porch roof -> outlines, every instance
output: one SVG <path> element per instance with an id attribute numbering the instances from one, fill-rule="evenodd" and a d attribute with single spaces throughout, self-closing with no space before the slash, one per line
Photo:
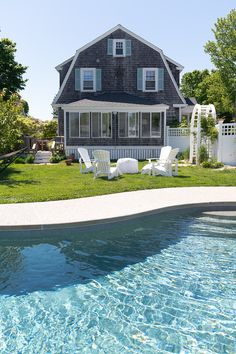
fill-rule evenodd
<path id="1" fill-rule="evenodd" d="M 62 108 L 67 109 L 76 109 L 95 110 L 93 109 L 106 110 L 116 111 L 123 110 L 146 110 L 144 111 L 152 110 L 150 111 L 158 110 L 158 111 L 162 110 L 166 110 L 170 107 L 168 105 L 144 98 L 132 95 L 125 93 L 105 93 L 100 95 L 99 95 L 92 98 L 79 100 L 71 103 L 62 105 Z"/>

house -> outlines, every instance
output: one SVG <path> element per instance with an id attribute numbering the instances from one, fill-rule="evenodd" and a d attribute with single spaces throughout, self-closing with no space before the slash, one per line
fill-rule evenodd
<path id="1" fill-rule="evenodd" d="M 60 76 L 60 88 L 53 102 L 53 108 L 58 109 L 59 135 L 64 136 L 65 151 L 67 155 L 73 153 L 77 154 L 77 146 L 86 146 L 90 151 L 96 149 L 107 149 L 111 151 L 111 157 L 115 158 L 128 156 L 143 159 L 157 155 L 162 147 L 166 142 L 166 126 L 174 119 L 181 117 L 181 109 L 186 106 L 186 102 L 179 89 L 179 76 L 183 66 L 165 55 L 161 49 L 135 34 L 121 25 L 118 25 L 78 50 L 74 56 L 59 64 L 56 68 Z"/>

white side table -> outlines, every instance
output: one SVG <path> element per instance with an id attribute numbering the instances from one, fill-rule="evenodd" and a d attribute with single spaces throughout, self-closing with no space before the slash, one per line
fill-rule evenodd
<path id="1" fill-rule="evenodd" d="M 121 158 L 117 160 L 117 165 L 119 169 L 122 173 L 134 174 L 139 172 L 138 169 L 138 160 L 131 158 Z"/>

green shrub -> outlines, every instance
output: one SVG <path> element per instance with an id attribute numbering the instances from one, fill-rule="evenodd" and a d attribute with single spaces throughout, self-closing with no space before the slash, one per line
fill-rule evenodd
<path id="1" fill-rule="evenodd" d="M 34 155 L 28 155 L 25 160 L 25 163 L 31 164 L 34 163 L 35 158 Z"/>
<path id="2" fill-rule="evenodd" d="M 25 157 L 17 157 L 14 161 L 15 164 L 25 164 L 26 162 L 26 161 Z"/>
<path id="3" fill-rule="evenodd" d="M 207 149 L 205 145 L 201 145 L 198 151 L 198 157 L 199 163 L 204 163 L 202 162 L 208 161 L 209 156 L 208 155 Z"/>
<path id="4" fill-rule="evenodd" d="M 215 169 L 224 167 L 224 164 L 220 162 L 215 161 L 217 160 L 211 159 L 213 160 L 205 161 L 200 165 L 204 168 L 211 168 Z"/>
<path id="5" fill-rule="evenodd" d="M 58 163 L 66 158 L 64 157 L 66 156 L 56 153 L 54 153 L 51 158 L 50 161 L 52 163 Z"/>

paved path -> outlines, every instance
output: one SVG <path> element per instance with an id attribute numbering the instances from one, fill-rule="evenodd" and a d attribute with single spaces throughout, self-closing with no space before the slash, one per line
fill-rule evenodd
<path id="1" fill-rule="evenodd" d="M 101 222 L 105 220 L 110 221 L 116 218 L 130 217 L 136 214 L 146 213 L 154 211 L 160 212 L 169 208 L 176 208 L 193 205 L 204 205 L 209 206 L 213 204 L 222 206 L 222 210 L 224 210 L 223 206 L 230 205 L 236 210 L 236 187 L 190 187 L 186 188 L 170 188 L 129 192 L 70 200 L 32 203 L 10 204 L 0 204 L 0 230 L 7 229 L 18 229 L 27 228 L 34 229 L 53 228 L 69 226 L 69 224 L 78 224 L 80 225 Z"/>

